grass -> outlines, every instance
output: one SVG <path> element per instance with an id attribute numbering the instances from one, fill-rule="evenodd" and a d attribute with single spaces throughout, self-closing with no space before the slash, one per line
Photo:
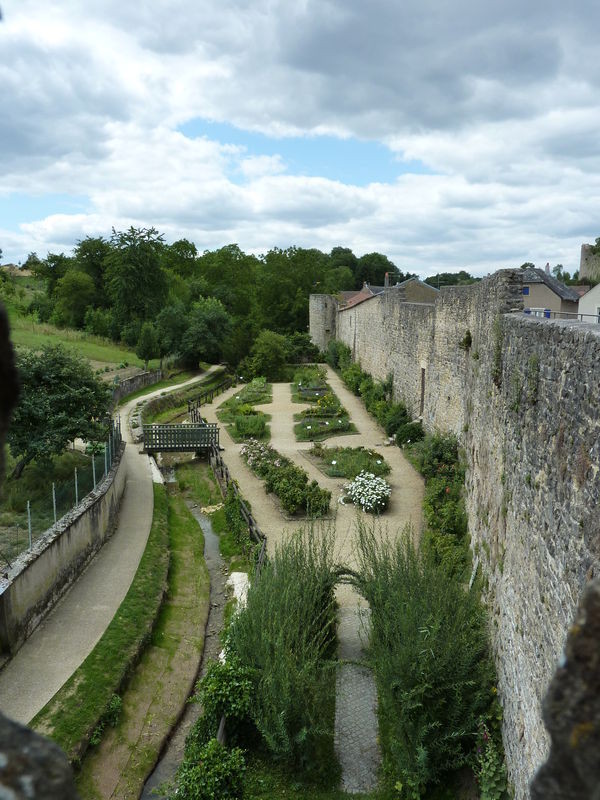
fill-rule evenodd
<path id="1" fill-rule="evenodd" d="M 144 362 L 136 356 L 135 352 L 110 340 L 91 335 L 83 331 L 66 328 L 59 328 L 48 323 L 38 323 L 31 317 L 22 314 L 12 305 L 9 309 L 9 316 L 11 331 L 11 340 L 16 347 L 37 350 L 41 350 L 43 346 L 50 344 L 61 344 L 75 351 L 88 360 L 102 362 L 109 364 L 117 364 L 127 361 L 131 366 L 144 367 Z M 160 362 L 156 359 L 149 362 L 149 369 L 157 369 Z"/>
<path id="2" fill-rule="evenodd" d="M 143 408 L 142 415 L 144 424 L 167 422 L 187 412 L 187 402 L 196 400 L 203 392 L 216 386 L 223 380 L 224 371 L 216 371 L 207 375 L 205 379 L 183 388 L 179 391 L 170 392 L 152 399 Z M 148 391 L 154 391 L 156 387 L 152 386 Z"/>
<path id="3" fill-rule="evenodd" d="M 361 471 L 368 471 L 379 477 L 390 473 L 390 466 L 380 454 L 375 451 L 361 447 L 356 448 L 346 447 L 334 447 L 328 448 L 316 443 L 309 452 L 313 456 L 319 460 L 319 467 L 327 476 L 354 479 Z"/>
<path id="4" fill-rule="evenodd" d="M 114 693 L 118 693 L 125 684 L 141 651 L 150 638 L 158 610 L 161 604 L 166 586 L 169 563 L 168 505 L 165 488 L 154 484 L 154 515 L 147 545 L 129 590 L 113 619 L 94 649 L 64 685 L 29 724 L 36 730 L 48 736 L 63 748 L 71 762 L 77 762 L 85 751 L 91 735 Z"/>
<path id="5" fill-rule="evenodd" d="M 119 407 L 125 403 L 143 396 L 149 393 L 162 389 L 166 389 L 184 382 L 198 374 L 196 371 L 180 371 L 175 373 L 168 378 L 162 380 L 124 396 L 119 402 Z"/>
<path id="6" fill-rule="evenodd" d="M 177 479 L 179 489 L 187 499 L 197 502 L 199 506 L 204 507 L 220 504 L 222 500 L 219 488 L 209 466 L 205 463 L 195 459 L 178 465 L 177 470 Z"/>
<path id="7" fill-rule="evenodd" d="M 68 450 L 53 459 L 49 465 L 33 462 L 26 466 L 19 480 L 5 480 L 0 501 L 0 555 L 4 560 L 13 558 L 28 546 L 27 500 L 30 501 L 32 527 L 32 537 L 34 541 L 54 524 L 52 489 L 53 481 L 56 487 L 57 517 L 61 517 L 75 505 L 74 469 L 78 469 L 78 495 L 81 500 L 93 487 L 93 478 L 91 457 L 75 450 Z M 104 454 L 96 456 L 96 470 L 97 482 L 104 476 Z M 10 470 L 10 458 L 7 469 Z"/>
<path id="8" fill-rule="evenodd" d="M 130 796 L 138 796 L 148 772 L 158 757 L 162 743 L 169 732 L 173 718 L 185 701 L 204 642 L 203 632 L 208 614 L 210 582 L 203 555 L 204 539 L 201 529 L 187 508 L 183 499 L 176 489 L 170 489 L 168 499 L 169 538 L 171 553 L 167 598 L 161 610 L 149 644 L 123 697 L 123 713 L 114 731 L 109 731 L 97 750 L 89 751 L 77 779 L 78 788 L 84 798 L 101 797 L 97 778 L 103 777 L 109 760 L 108 770 L 117 763 L 121 772 L 120 783 L 126 783 Z M 114 793 L 124 796 L 120 785 Z M 130 758 L 131 751 L 135 751 L 135 759 Z"/>

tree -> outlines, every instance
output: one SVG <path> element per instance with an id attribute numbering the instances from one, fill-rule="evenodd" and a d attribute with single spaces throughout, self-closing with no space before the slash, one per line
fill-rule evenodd
<path id="1" fill-rule="evenodd" d="M 146 320 L 155 317 L 163 305 L 167 292 L 167 283 L 161 267 L 161 257 L 163 246 L 163 238 L 154 228 L 140 229 L 130 227 L 126 232 L 113 231 L 111 238 L 111 250 L 106 259 L 105 283 L 120 327 L 134 320 Z"/>
<path id="2" fill-rule="evenodd" d="M 13 455 L 19 459 L 11 477 L 18 478 L 27 464 L 35 459 L 48 462 L 53 455 L 60 454 L 68 443 L 78 437 L 89 440 L 98 440 L 107 434 L 103 421 L 108 413 L 110 398 L 108 387 L 96 377 L 88 363 L 60 345 L 48 345 L 39 352 L 24 351 L 18 355 L 17 364 L 21 389 L 20 400 L 14 412 L 7 439 Z"/>
<path id="3" fill-rule="evenodd" d="M 364 282 L 377 286 L 384 286 L 385 274 L 389 273 L 391 283 L 400 279 L 400 273 L 395 264 L 388 259 L 385 255 L 375 252 L 365 254 L 359 258 L 356 274 L 355 288 L 360 289 Z"/>
<path id="4" fill-rule="evenodd" d="M 263 376 L 272 381 L 283 380 L 285 376 L 285 367 L 288 356 L 288 346 L 286 338 L 282 335 L 269 330 L 262 330 L 258 336 L 252 349 L 252 365 L 253 373 L 257 376 Z"/>
<path id="5" fill-rule="evenodd" d="M 102 237 L 86 237 L 85 239 L 78 241 L 74 250 L 73 258 L 78 268 L 90 276 L 94 283 L 95 291 L 94 305 L 104 307 L 108 306 L 108 298 L 105 291 L 104 280 L 106 265 L 106 260 L 111 250 L 109 242 Z"/>
<path id="6" fill-rule="evenodd" d="M 156 319 L 156 324 L 159 350 L 159 354 L 161 358 L 168 355 L 175 355 L 181 351 L 181 343 L 188 326 L 188 322 L 186 310 L 182 303 L 175 303 L 162 309 Z"/>
<path id="7" fill-rule="evenodd" d="M 231 330 L 231 319 L 221 302 L 213 298 L 208 298 L 197 301 L 193 306 L 188 317 L 188 326 L 182 338 L 180 352 L 185 364 L 192 368 L 197 368 L 200 360 L 216 363 L 220 360 L 224 341 L 229 335 Z"/>
<path id="8" fill-rule="evenodd" d="M 78 328 L 82 328 L 87 308 L 93 304 L 96 291 L 93 279 L 87 274 L 77 269 L 69 269 L 64 276 L 57 281 L 54 293 L 56 298 L 53 319 L 60 325 Z"/>
<path id="9" fill-rule="evenodd" d="M 444 286 L 463 285 L 471 284 L 479 281 L 480 279 L 473 276 L 463 269 L 458 272 L 448 272 L 436 274 L 425 279 L 425 283 L 437 288 Z"/>
<path id="10" fill-rule="evenodd" d="M 148 363 L 150 359 L 158 357 L 160 355 L 157 331 L 154 325 L 148 322 L 144 322 L 142 326 L 136 348 L 136 355 L 144 361 L 144 369 L 148 370 Z"/>

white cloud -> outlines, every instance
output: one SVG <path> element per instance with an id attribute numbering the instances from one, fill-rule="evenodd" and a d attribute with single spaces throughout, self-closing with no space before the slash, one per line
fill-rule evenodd
<path id="1" fill-rule="evenodd" d="M 156 226 L 171 238 L 193 238 L 201 249 L 234 241 L 253 252 L 293 244 L 329 248 L 342 243 L 360 252 L 379 250 L 403 266 L 423 273 L 466 266 L 480 272 L 526 260 L 559 262 L 576 269 L 580 242 L 595 238 L 600 214 L 600 67 L 593 32 L 600 20 L 600 7 L 590 1 L 578 3 L 575 11 L 558 0 L 488 3 L 465 0 L 360 3 L 356 0 L 249 0 L 152 2 L 3 0 L 4 21 L 0 26 L 0 99 L 4 115 L 0 131 L 0 193 L 60 193 L 88 197 L 89 214 L 50 214 L 43 220 L 26 219 L 17 234 L 0 220 L 0 245 L 7 256 L 24 257 L 29 250 L 65 249 L 78 237 L 135 224 Z M 397 180 L 360 187 L 321 178 L 298 177 L 280 155 L 259 153 L 201 138 L 190 140 L 175 129 L 195 116 L 277 136 L 331 134 L 383 141 L 399 156 L 424 162 L 436 174 L 404 175 Z"/>

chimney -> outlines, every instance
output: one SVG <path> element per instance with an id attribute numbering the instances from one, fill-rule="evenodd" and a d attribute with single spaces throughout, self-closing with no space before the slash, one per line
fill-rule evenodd
<path id="1" fill-rule="evenodd" d="M 548 261 L 545 266 L 545 270 L 546 274 L 550 274 L 550 266 Z"/>
<path id="2" fill-rule="evenodd" d="M 389 288 L 389 273 L 387 272 L 385 273 L 384 282 L 384 286 L 385 288 Z"/>

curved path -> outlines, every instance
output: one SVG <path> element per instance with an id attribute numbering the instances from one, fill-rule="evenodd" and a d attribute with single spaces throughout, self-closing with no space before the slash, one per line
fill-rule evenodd
<path id="1" fill-rule="evenodd" d="M 336 592 L 339 608 L 338 640 L 341 663 L 337 676 L 336 696 L 335 746 L 342 770 L 342 789 L 350 793 L 367 792 L 375 786 L 379 761 L 377 741 L 376 693 L 372 673 L 360 663 L 364 658 L 362 635 L 368 624 L 368 609 L 364 600 L 349 585 L 340 585 Z M 324 442 L 328 446 L 341 446 L 378 448 L 390 465 L 391 472 L 386 478 L 392 487 L 391 503 L 382 519 L 381 536 L 396 537 L 408 522 L 418 536 L 422 521 L 423 481 L 396 446 L 387 447 L 385 434 L 366 410 L 361 400 L 350 392 L 336 373 L 328 368 L 327 380 L 358 429 L 358 433 L 332 437 Z M 335 516 L 335 546 L 337 562 L 356 567 L 356 558 L 353 545 L 358 519 L 363 515 L 368 523 L 372 518 L 351 505 L 340 505 L 338 501 L 346 480 L 325 476 L 307 456 L 312 442 L 297 442 L 293 431 L 294 415 L 307 406 L 292 402 L 289 384 L 273 385 L 272 403 L 260 406 L 261 410 L 271 415 L 271 443 L 274 448 L 305 469 L 309 476 L 332 491 L 332 509 Z M 263 484 L 248 468 L 240 455 L 240 445 L 233 442 L 226 431 L 221 429 L 221 443 L 225 450 L 224 458 L 231 473 L 239 483 L 241 491 L 250 502 L 257 522 L 267 537 L 268 549 L 271 553 L 285 534 L 298 528 L 301 522 L 284 520 L 275 499 L 265 493 Z M 216 421 L 216 407 L 240 390 L 233 388 L 217 399 L 214 405 L 204 407 L 204 414 L 209 421 Z"/>
<path id="2" fill-rule="evenodd" d="M 127 593 L 145 548 L 153 517 L 153 498 L 152 477 L 149 457 L 140 453 L 128 425 L 123 425 L 123 437 L 127 443 L 121 468 L 126 470 L 126 483 L 114 534 L 95 556 L 83 573 L 0 673 L 0 711 L 21 723 L 28 723 L 44 706 L 86 658 L 101 637 Z M 207 373 L 171 387 L 146 394 L 145 399 L 176 390 L 205 377 Z M 127 421 L 131 411 L 141 401 L 139 397 L 124 404 L 119 411 Z"/>

